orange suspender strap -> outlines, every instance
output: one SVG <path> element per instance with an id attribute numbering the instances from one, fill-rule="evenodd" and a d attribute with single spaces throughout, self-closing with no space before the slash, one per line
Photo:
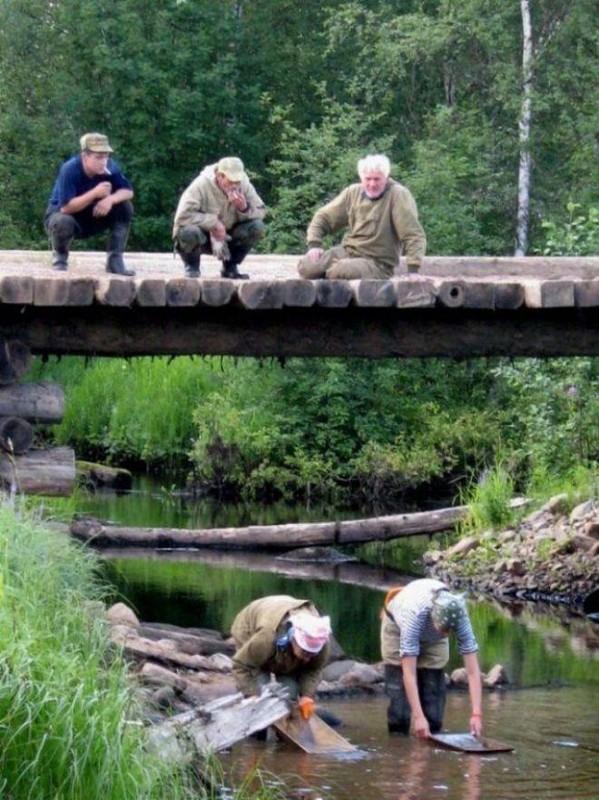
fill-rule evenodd
<path id="1" fill-rule="evenodd" d="M 402 586 L 398 586 L 390 588 L 386 594 L 381 612 L 381 620 L 385 613 L 389 618 L 393 620 L 392 616 L 388 610 L 388 605 L 395 596 L 401 592 L 404 587 Z"/>

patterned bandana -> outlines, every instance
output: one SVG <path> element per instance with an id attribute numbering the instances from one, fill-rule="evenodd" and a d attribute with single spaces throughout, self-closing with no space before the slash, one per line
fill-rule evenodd
<path id="1" fill-rule="evenodd" d="M 456 630 L 461 621 L 467 614 L 464 598 L 462 595 L 457 595 L 450 592 L 446 589 L 441 589 L 433 596 L 431 616 L 433 621 L 438 628 L 443 631 Z"/>

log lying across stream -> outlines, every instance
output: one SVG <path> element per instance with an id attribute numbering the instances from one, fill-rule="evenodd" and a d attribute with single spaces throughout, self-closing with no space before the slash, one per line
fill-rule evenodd
<path id="1" fill-rule="evenodd" d="M 462 505 L 438 510 L 377 517 L 368 519 L 326 522 L 322 523 L 298 523 L 264 526 L 251 526 L 235 528 L 189 529 L 110 526 L 92 518 L 79 518 L 68 527 L 72 535 L 97 547 L 121 547 L 180 548 L 195 549 L 206 548 L 240 550 L 286 551 L 297 548 L 337 546 L 389 540 L 403 537 L 434 533 L 449 529 L 466 516 L 470 506 Z M 529 502 L 524 498 L 515 498 L 510 504 L 513 509 Z"/>
<path id="2" fill-rule="evenodd" d="M 439 510 L 378 517 L 368 519 L 319 523 L 296 523 L 279 525 L 205 529 L 200 530 L 167 528 L 125 527 L 105 525 L 96 520 L 80 519 L 71 524 L 70 531 L 74 536 L 99 547 L 130 546 L 158 548 L 204 548 L 268 550 L 282 551 L 296 548 L 356 544 L 374 541 L 384 541 L 402 537 L 438 532 L 450 528 L 467 514 L 468 506 L 457 506 Z"/>

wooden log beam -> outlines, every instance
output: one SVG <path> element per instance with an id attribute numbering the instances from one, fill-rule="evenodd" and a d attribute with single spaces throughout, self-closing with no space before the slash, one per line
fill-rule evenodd
<path id="1" fill-rule="evenodd" d="M 64 390 L 59 384 L 52 382 L 29 382 L 25 383 L 14 383 L 0 387 L 0 416 L 19 416 L 32 422 L 43 423 L 53 423 L 60 422 L 63 416 L 65 400 Z"/>
<path id="2" fill-rule="evenodd" d="M 100 547 L 202 548 L 286 551 L 301 548 L 364 543 L 433 533 L 449 529 L 467 515 L 470 506 L 463 505 L 448 508 L 407 514 L 391 515 L 367 519 L 317 523 L 299 523 L 265 526 L 252 526 L 237 528 L 189 529 L 106 526 L 92 518 L 75 520 L 69 527 L 70 533 L 77 538 Z M 528 504 L 528 500 L 518 497 L 509 502 L 512 509 Z"/>
<path id="3" fill-rule="evenodd" d="M 133 476 L 130 471 L 124 468 L 111 467 L 103 464 L 78 460 L 76 466 L 78 477 L 89 486 L 95 489 L 100 488 L 110 488 L 119 491 L 125 491 L 131 489 L 133 481 Z"/>
<path id="4" fill-rule="evenodd" d="M 229 747 L 253 733 L 263 729 L 285 717 L 289 712 L 288 703 L 266 687 L 261 695 L 245 698 L 239 693 L 218 699 L 198 709 L 174 716 L 167 721 L 154 726 L 148 730 L 148 738 L 151 746 L 160 757 L 166 760 L 180 763 L 190 760 L 195 755 L 205 756 L 209 754 Z"/>
<path id="5" fill-rule="evenodd" d="M 100 306 L 89 306 L 85 311 L 78 308 L 29 307 L 19 313 L 11 306 L 4 306 L 0 318 L 0 336 L 18 337 L 26 341 L 34 354 L 72 354 L 121 357 L 152 355 L 223 355 L 284 358 L 299 356 L 306 357 L 428 358 L 433 357 L 469 358 L 498 355 L 516 357 L 599 356 L 599 318 L 594 307 L 536 309 L 522 308 L 499 310 L 429 307 L 388 308 L 326 307 L 317 306 L 251 311 L 229 304 L 225 306 L 168 307 L 163 308 Z M 344 282 L 350 294 L 349 282 Z"/>
<path id="6" fill-rule="evenodd" d="M 171 646 L 139 636 L 128 629 L 123 629 L 119 626 L 113 626 L 111 633 L 113 643 L 120 646 L 126 656 L 133 659 L 143 661 L 150 659 L 166 665 L 171 665 L 190 670 L 198 670 L 221 673 L 230 671 L 211 659 L 211 657 L 197 654 L 189 654 Z"/>
<path id="7" fill-rule="evenodd" d="M 0 417 L 0 448 L 6 452 L 18 455 L 25 453 L 31 448 L 33 441 L 33 429 L 30 423 L 19 417 L 9 416 L 7 417 Z"/>
<path id="8" fill-rule="evenodd" d="M 103 254 L 74 254 L 74 270 L 57 276 L 47 269 L 47 254 L 0 251 L 0 339 L 21 341 L 35 354 L 74 354 L 123 357 L 150 355 L 224 355 L 285 358 L 294 356 L 391 358 L 507 356 L 514 357 L 599 356 L 599 281 L 599 257 L 426 257 L 421 273 L 429 280 L 415 281 L 405 274 L 386 281 L 309 281 L 297 279 L 296 259 L 289 256 L 248 256 L 248 268 L 253 280 L 242 282 L 216 278 L 211 264 L 197 281 L 173 276 L 173 254 L 131 254 L 138 276 L 133 279 L 103 273 Z"/>
<path id="9" fill-rule="evenodd" d="M 25 343 L 17 339 L 5 338 L 0 338 L 0 385 L 7 385 L 12 383 L 22 377 L 29 371 L 31 363 L 31 352 L 29 346 Z"/>
<path id="10" fill-rule="evenodd" d="M 19 493 L 52 496 L 68 496 L 72 492 L 76 476 L 74 451 L 66 446 L 48 449 L 33 449 L 22 455 L 16 456 L 0 455 L 0 484 L 10 491 Z"/>
<path id="11" fill-rule="evenodd" d="M 440 510 L 388 516 L 362 520 L 319 523 L 304 523 L 264 526 L 194 530 L 186 529 L 104 526 L 97 521 L 76 520 L 70 527 L 71 533 L 78 538 L 100 547 L 115 546 L 208 548 L 286 551 L 297 548 L 361 543 L 386 540 L 441 531 L 450 528 L 465 515 L 468 506 L 459 506 Z"/>

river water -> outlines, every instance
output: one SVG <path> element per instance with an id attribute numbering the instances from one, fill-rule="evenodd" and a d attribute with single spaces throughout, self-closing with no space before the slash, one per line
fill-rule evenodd
<path id="1" fill-rule="evenodd" d="M 221 757 L 230 782 L 237 784 L 257 767 L 266 772 L 268 782 L 283 784 L 294 798 L 372 800 L 500 800 L 599 800 L 599 624 L 563 609 L 524 603 L 501 604 L 472 595 L 469 606 L 484 672 L 501 662 L 511 682 L 507 689 L 484 694 L 485 735 L 513 746 L 513 752 L 487 756 L 460 754 L 412 738 L 387 735 L 385 719 L 386 699 L 380 694 L 343 700 L 321 700 L 321 705 L 344 720 L 340 732 L 359 748 L 357 758 L 320 757 L 303 754 L 272 736 L 266 743 L 246 739 Z M 331 616 L 336 638 L 347 654 L 372 663 L 379 660 L 378 640 L 379 612 L 385 588 L 405 579 L 405 575 L 355 564 L 321 566 L 250 554 L 132 550 L 105 552 L 105 574 L 124 600 L 134 606 L 142 620 L 208 627 L 227 632 L 235 613 L 254 597 L 281 592 L 311 598 Z M 97 496 L 81 509 L 121 524 L 185 526 L 185 514 L 153 490 L 151 502 L 167 508 L 162 516 L 150 511 L 138 492 L 129 497 Z M 444 724 L 448 733 L 467 730 L 469 706 L 467 693 L 451 692 Z M 406 542 L 406 564 L 414 563 L 418 539 Z M 199 524 L 226 525 L 222 509 L 210 511 L 213 521 Z M 247 519 L 248 511 L 237 512 L 241 525 L 264 520 Z M 453 651 L 449 669 L 460 664 L 459 656 Z M 291 521 L 273 510 L 275 522 Z"/>

